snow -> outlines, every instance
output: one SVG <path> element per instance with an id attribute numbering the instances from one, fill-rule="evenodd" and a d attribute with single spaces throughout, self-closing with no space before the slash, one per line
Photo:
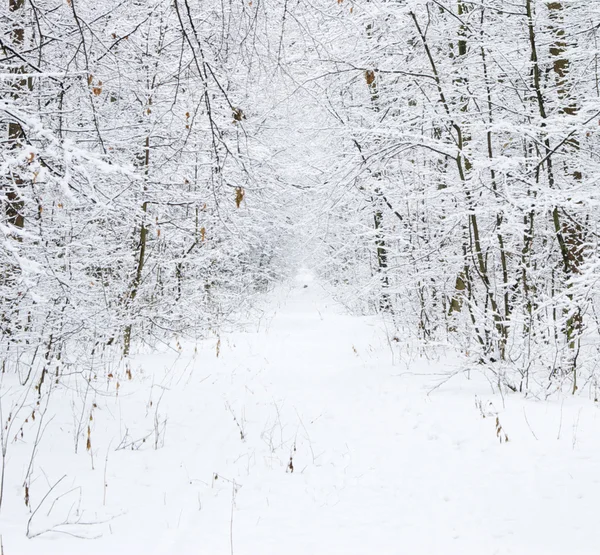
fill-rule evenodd
<path id="1" fill-rule="evenodd" d="M 30 492 L 31 513 L 23 501 L 23 485 L 40 419 L 24 423 L 24 438 L 8 444 L 5 497 L 0 522 L 4 554 L 227 554 L 244 555 L 519 554 L 536 555 L 597 553 L 597 501 L 600 496 L 598 407 L 584 396 L 538 401 L 516 394 L 500 395 L 476 364 L 463 372 L 464 360 L 451 353 L 420 359 L 403 342 L 389 344 L 380 318 L 349 316 L 327 294 L 306 270 L 291 283 L 276 290 L 265 302 L 265 316 L 256 327 L 158 353 L 138 355 L 131 362 L 131 381 L 122 366 L 107 383 L 97 384 L 96 392 L 64 388 L 56 391 L 42 425 L 42 438 L 35 457 Z M 4 376 L 3 419 L 17 387 L 9 388 Z M 501 443 L 497 435 L 496 416 L 509 440 Z M 74 454 L 74 430 L 82 429 L 78 454 Z M 84 448 L 90 424 L 91 453 Z"/>

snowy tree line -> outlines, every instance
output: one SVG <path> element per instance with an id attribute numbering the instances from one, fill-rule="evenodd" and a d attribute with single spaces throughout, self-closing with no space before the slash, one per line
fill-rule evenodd
<path id="1" fill-rule="evenodd" d="M 329 73 L 320 83 L 338 139 L 336 189 L 331 207 L 333 220 L 322 239 L 328 258 L 323 270 L 348 290 L 346 298 L 390 314 L 401 342 L 417 335 L 423 342 L 458 344 L 474 360 L 485 364 L 505 386 L 516 391 L 552 391 L 565 385 L 574 392 L 585 382 L 595 394 L 598 353 L 597 277 L 598 237 L 597 205 L 599 102 L 597 37 L 600 11 L 596 3 L 524 0 L 508 4 L 496 1 L 431 1 L 340 3 L 330 8 L 326 28 L 322 30 L 320 58 L 327 61 Z"/>
<path id="2" fill-rule="evenodd" d="M 2 100 L 0 106 L 4 128 L 2 163 L 2 357 L 4 370 L 17 368 L 26 382 L 32 369 L 51 367 L 57 359 L 71 363 L 112 346 L 127 356 L 134 342 L 157 343 L 181 334 L 197 337 L 216 329 L 247 304 L 253 292 L 263 290 L 280 272 L 273 264 L 286 234 L 275 209 L 281 190 L 269 162 L 273 156 L 261 112 L 265 107 L 257 97 L 268 69 L 260 65 L 272 47 L 261 43 L 265 21 L 246 3 L 200 6 L 187 0 L 153 2 L 9 0 L 2 15 Z"/>
<path id="3" fill-rule="evenodd" d="M 391 334 L 401 343 L 417 338 L 427 344 L 454 344 L 490 369 L 506 387 L 524 391 L 595 385 L 598 356 L 597 279 L 598 226 L 597 201 L 599 97 L 597 32 L 600 25 L 600 7 L 591 2 L 524 0 L 513 2 L 451 0 L 257 0 L 231 1 L 4 0 L 2 19 L 2 227 L 2 369 L 19 372 L 26 382 L 30 371 L 61 373 L 59 360 L 74 362 L 104 348 L 127 355 L 134 343 L 164 341 L 181 334 L 201 336 L 219 327 L 286 272 L 286 262 L 302 251 L 343 301 L 357 310 L 382 312 L 396 328 Z"/>

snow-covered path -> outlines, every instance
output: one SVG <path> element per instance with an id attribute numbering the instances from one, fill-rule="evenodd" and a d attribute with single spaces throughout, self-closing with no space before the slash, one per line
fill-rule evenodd
<path id="1" fill-rule="evenodd" d="M 38 453 L 38 478 L 31 487 L 33 509 L 62 474 L 67 476 L 43 503 L 30 524 L 33 533 L 60 526 L 31 540 L 24 538 L 24 525 L 31 514 L 11 500 L 0 521 L 5 554 L 69 553 L 290 555 L 453 554 L 578 554 L 599 552 L 597 501 L 600 497 L 600 430 L 597 407 L 586 399 L 534 403 L 515 395 L 502 400 L 475 368 L 470 379 L 461 373 L 432 391 L 455 366 L 450 357 L 437 361 L 391 359 L 391 351 L 378 319 L 347 316 L 305 273 L 291 286 L 277 292 L 257 331 L 231 334 L 195 346 L 184 346 L 182 354 L 139 356 L 133 368 L 133 379 L 122 381 L 118 395 L 98 396 L 91 432 L 94 471 L 88 453 L 73 454 L 71 407 L 56 416 Z M 27 462 L 25 447 L 21 459 L 17 445 L 8 469 L 18 473 Z M 496 429 L 496 414 L 510 442 L 499 443 Z M 101 538 L 80 540 L 66 534 Z"/>

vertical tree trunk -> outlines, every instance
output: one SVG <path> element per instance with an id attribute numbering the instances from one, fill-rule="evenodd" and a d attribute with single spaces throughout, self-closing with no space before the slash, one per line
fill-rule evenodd
<path id="1" fill-rule="evenodd" d="M 23 212 L 24 204 L 19 195 L 19 190 L 23 185 L 23 180 L 19 174 L 15 172 L 8 177 L 12 183 L 7 186 L 5 211 L 8 223 L 18 228 L 24 228 L 24 216 Z M 8 134 L 9 148 L 13 149 L 17 149 L 24 139 L 24 132 L 19 122 L 14 121 L 10 121 L 8 125 Z M 15 47 L 22 47 L 24 42 L 25 32 L 23 27 L 15 27 L 11 33 L 11 38 L 12 42 Z M 9 0 L 9 13 L 17 15 L 23 10 L 25 0 Z M 13 99 L 18 99 L 19 93 L 26 85 L 26 79 L 18 79 L 13 82 L 14 91 L 12 94 Z M 11 71 L 17 74 L 25 72 L 25 68 L 23 66 L 15 68 L 11 68 Z"/>
<path id="2" fill-rule="evenodd" d="M 567 291 L 567 297 L 571 305 L 573 305 L 574 297 L 572 291 L 572 276 L 578 273 L 582 261 L 581 252 L 581 229 L 578 223 L 566 224 L 563 220 L 560 206 L 553 206 L 551 213 L 551 218 L 562 261 L 564 280 Z M 550 45 L 550 53 L 553 59 L 553 68 L 557 83 L 558 101 L 567 100 L 567 78 L 569 67 L 569 62 L 565 55 L 567 45 L 565 41 L 565 32 L 561 25 L 563 7 L 561 2 L 549 2 L 547 6 L 553 26 L 554 41 Z M 542 127 L 546 126 L 545 121 L 547 117 L 546 101 L 541 81 L 536 33 L 534 24 L 532 0 L 526 0 L 526 7 L 533 76 L 533 82 L 539 113 L 542 120 Z M 576 365 L 577 355 L 575 351 L 581 329 L 581 307 L 571 306 L 565 332 L 568 347 L 572 352 L 573 392 L 577 390 L 576 377 Z M 549 188 L 556 189 L 556 182 L 551 143 L 547 134 L 543 141 L 545 154 L 544 161 L 547 173 Z M 562 108 L 562 112 L 568 115 L 576 115 L 578 111 L 577 105 L 572 103 Z M 581 179 L 581 174 L 578 170 L 573 176 L 577 180 Z M 578 148 L 577 142 L 570 144 Z"/>
<path id="3" fill-rule="evenodd" d="M 140 228 L 138 249 L 136 270 L 128 296 L 127 303 L 130 308 L 137 295 L 141 284 L 144 267 L 146 259 L 146 251 L 148 234 L 148 230 L 145 219 L 148 207 L 148 202 L 144 201 L 142 205 L 142 220 Z M 128 356 L 131 346 L 132 324 L 130 323 L 125 327 L 123 352 L 124 356 Z M 150 137 L 147 136 L 145 142 L 145 151 L 144 162 L 146 179 L 149 171 L 150 151 Z M 144 186 L 144 191 L 146 190 L 146 186 Z"/>
<path id="4" fill-rule="evenodd" d="M 391 300 L 387 291 L 389 287 L 389 279 L 387 274 L 388 264 L 388 255 L 387 248 L 382 228 L 383 215 L 381 210 L 377 208 L 374 215 L 374 226 L 376 233 L 376 242 L 377 254 L 378 270 L 381 275 L 381 282 L 384 290 L 381 296 L 380 303 L 380 309 L 384 311 L 392 311 Z"/>
<path id="5" fill-rule="evenodd" d="M 392 303 L 388 292 L 389 286 L 389 278 L 387 274 L 388 264 L 388 251 L 383 226 L 383 212 L 379 206 L 381 194 L 380 187 L 375 188 L 375 197 L 371 199 L 375 206 L 374 221 L 376 253 L 377 253 L 377 264 L 378 272 L 381 276 L 381 284 L 383 291 L 380 298 L 379 305 L 380 310 L 388 312 L 392 311 Z M 366 82 L 370 92 L 370 97 L 372 108 L 376 113 L 380 111 L 378 103 L 379 97 L 378 85 L 374 69 L 365 71 Z M 374 25 L 369 24 L 366 29 L 367 35 L 371 39 Z M 380 178 L 380 171 L 376 171 L 372 173 L 376 180 Z"/>
<path id="6" fill-rule="evenodd" d="M 502 233 L 503 215 L 501 211 L 496 214 L 496 228 L 502 274 L 502 282 L 504 290 L 503 300 L 504 304 L 503 318 L 504 320 L 500 328 L 499 354 L 502 360 L 505 360 L 506 350 L 506 346 L 508 339 L 508 324 L 510 319 L 511 313 L 509 289 L 509 276 L 507 258 L 504 238 Z M 491 87 L 485 48 L 482 43 L 480 50 L 482 61 L 486 92 L 488 121 L 491 127 L 494 123 Z M 494 160 L 494 155 L 492 131 L 488 130 L 486 134 L 487 154 L 490 161 Z M 491 168 L 490 173 L 491 182 L 493 193 L 498 200 L 499 196 L 495 169 Z M 483 26 L 485 14 L 485 10 L 482 8 L 481 22 L 483 35 Z"/>
<path id="7" fill-rule="evenodd" d="M 487 302 L 491 305 L 492 317 L 499 338 L 504 335 L 502 319 L 492 288 L 487 266 L 481 243 L 478 219 L 475 213 L 475 206 L 473 196 L 468 183 L 467 175 L 472 166 L 465 152 L 467 137 L 462 125 L 454 118 L 440 79 L 438 68 L 426 37 L 414 12 L 409 12 L 420 37 L 434 77 L 440 101 L 453 131 L 453 140 L 456 144 L 457 150 L 455 161 L 460 182 L 462 184 L 467 206 L 468 214 L 467 218 L 470 238 L 470 249 L 474 268 L 485 288 Z M 486 350 L 490 350 L 492 346 L 487 343 Z M 464 101 L 461 106 L 461 112 L 464 111 Z M 466 53 L 466 41 L 463 47 Z"/>

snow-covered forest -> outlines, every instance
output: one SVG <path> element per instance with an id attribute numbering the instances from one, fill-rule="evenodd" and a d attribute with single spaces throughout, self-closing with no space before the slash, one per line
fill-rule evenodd
<path id="1" fill-rule="evenodd" d="M 361 554 L 596 554 L 594 506 L 600 487 L 593 465 L 600 460 L 598 404 L 600 369 L 600 68 L 600 1 L 571 0 L 0 0 L 0 165 L 0 555 L 51 553 Z"/>

